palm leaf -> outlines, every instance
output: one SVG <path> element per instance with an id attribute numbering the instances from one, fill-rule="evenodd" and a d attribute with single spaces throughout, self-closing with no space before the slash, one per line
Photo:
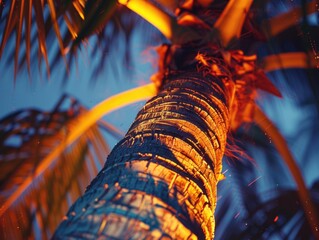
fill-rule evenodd
<path id="1" fill-rule="evenodd" d="M 126 6 L 131 10 L 143 18 L 155 27 L 170 41 L 175 44 L 180 44 L 200 39 L 202 37 L 190 28 L 186 26 L 180 24 L 175 16 L 172 16 L 162 9 L 155 4 L 148 0 L 135 0 L 129 1 L 121 0 L 118 2 Z"/>
<path id="2" fill-rule="evenodd" d="M 81 16 L 84 20 L 81 25 L 77 24 L 72 24 L 73 28 L 77 27 L 77 31 L 73 31 L 76 35 L 74 43 L 75 45 L 84 39 L 85 39 L 94 33 L 99 32 L 103 29 L 115 10 L 116 0 L 104 1 L 100 0 L 95 2 L 88 1 L 85 5 Z"/>
<path id="3" fill-rule="evenodd" d="M 270 19 L 266 20 L 262 23 L 262 27 L 264 31 L 268 37 L 272 37 L 277 35 L 282 32 L 298 24 L 300 20 L 303 17 L 307 14 L 309 15 L 316 12 L 317 10 L 317 4 L 315 0 L 310 2 L 309 2 L 305 5 L 299 6 L 301 7 L 296 7 L 287 12 L 281 14 Z"/>
<path id="4" fill-rule="evenodd" d="M 312 202 L 312 200 L 308 191 L 299 167 L 293 157 L 285 140 L 278 130 L 273 124 L 259 108 L 256 108 L 255 111 L 254 120 L 271 138 L 278 151 L 289 169 L 296 183 L 298 190 L 298 194 L 300 198 L 300 201 L 304 209 L 305 215 L 307 216 L 308 222 L 312 229 L 315 234 L 317 232 L 317 228 L 319 224 L 318 216 L 316 214 L 315 207 Z"/>
<path id="5" fill-rule="evenodd" d="M 289 53 L 283 53 L 271 55 L 264 57 L 261 64 L 263 69 L 267 72 L 270 71 L 285 69 L 290 68 L 317 68 L 319 65 L 319 61 L 314 54 L 307 54 L 303 52 L 293 52 Z"/>
<path id="6" fill-rule="evenodd" d="M 239 170 L 233 167 L 232 178 L 231 182 L 229 179 L 227 183 L 220 187 L 223 195 L 219 203 L 216 220 L 222 224 L 223 228 L 217 225 L 216 232 L 216 237 L 221 237 L 226 240 L 235 239 L 313 239 L 310 227 L 306 219 L 305 213 L 302 209 L 298 193 L 295 189 L 274 189 L 270 191 L 260 193 L 256 188 L 247 187 L 242 179 L 246 174 L 251 177 L 255 175 L 245 169 L 241 168 Z M 309 190 L 316 205 L 319 205 L 318 190 L 318 179 Z M 239 206 L 232 211 L 228 210 L 239 204 L 237 200 L 242 195 L 246 204 L 241 210 Z M 238 182 L 243 189 L 237 196 L 234 183 Z M 261 196 L 265 199 L 264 201 Z"/>
<path id="7" fill-rule="evenodd" d="M 264 202 L 256 206 L 252 212 L 247 217 L 246 221 L 248 222 L 247 227 L 238 237 L 242 239 L 248 238 L 258 239 L 265 238 L 269 239 L 276 236 L 282 239 L 312 239 L 311 230 L 306 220 L 305 213 L 301 209 L 297 191 L 292 189 L 281 189 L 280 193 L 274 193 L 266 194 L 272 196 Z M 319 205 L 318 191 L 319 193 L 318 182 L 311 187 L 310 191 L 313 197 L 315 204 Z M 319 212 L 316 211 L 317 215 Z"/>
<path id="8" fill-rule="evenodd" d="M 103 5 L 99 4 L 97 10 L 94 4 L 86 4 L 85 0 L 66 1 L 62 2 L 55 0 L 40 1 L 42 0 L 19 1 L 11 0 L 9 10 L 5 11 L 4 18 L 6 18 L 4 29 L 1 39 L 0 52 L 0 58 L 5 49 L 7 43 L 14 33 L 16 33 L 16 46 L 14 52 L 15 58 L 15 75 L 19 69 L 19 65 L 20 47 L 23 41 L 25 41 L 25 56 L 22 56 L 22 60 L 26 58 L 28 70 L 30 69 L 31 47 L 31 40 L 37 31 L 38 36 L 37 38 L 39 46 L 38 49 L 39 55 L 45 60 L 48 74 L 49 74 L 49 64 L 47 44 L 46 40 L 51 30 L 54 31 L 60 49 L 59 58 L 64 56 L 69 50 L 70 41 L 75 39 L 79 42 L 92 33 L 106 24 L 112 14 L 116 1 L 104 1 Z M 91 22 L 95 14 L 99 14 L 98 22 Z M 32 26 L 36 26 L 36 31 L 32 32 Z M 64 25 L 68 30 L 63 34 Z M 1 2 L 0 9 L 3 9 L 3 3 Z M 60 18 L 65 20 L 60 24 Z M 3 26 L 3 21 L 0 25 Z M 41 57 L 38 61 L 41 62 Z M 106 8 L 101 9 L 102 6 Z M 88 27 L 90 31 L 88 34 Z"/>
<path id="9" fill-rule="evenodd" d="M 100 74 L 111 71 L 115 76 L 117 72 L 124 72 L 129 69 L 122 66 L 129 66 L 131 63 L 131 51 L 132 53 L 131 38 L 135 28 L 142 25 L 148 31 L 146 24 L 140 18 L 124 7 L 117 7 L 111 18 L 103 29 L 102 25 L 96 29 L 96 32 L 92 32 L 92 29 L 86 33 L 84 29 L 81 32 L 81 37 L 78 37 L 76 41 L 72 43 L 70 52 L 68 62 L 69 66 L 75 60 L 77 48 L 82 46 L 81 41 L 86 44 L 83 46 L 89 46 L 90 52 L 90 58 L 96 60 L 92 66 L 91 80 L 95 81 Z M 119 66 L 116 65 L 111 56 L 113 52 L 114 51 L 119 62 Z M 52 68 L 53 69 L 58 61 L 60 55 L 56 55 Z M 95 37 L 90 37 L 90 34 L 95 34 Z M 142 39 L 147 41 L 148 37 Z M 84 42 L 89 41 L 87 44 Z"/>
<path id="10" fill-rule="evenodd" d="M 230 0 L 220 16 L 214 25 L 214 28 L 218 31 L 219 40 L 222 46 L 226 48 L 230 46 L 234 41 L 239 39 L 247 14 L 250 8 L 253 1 L 251 0 L 241 0 L 243 1 Z M 236 22 L 236 24 L 233 23 Z"/>
<path id="11" fill-rule="evenodd" d="M 45 158 L 56 146 L 63 143 L 73 127 L 72 123 L 85 109 L 77 102 L 71 99 L 69 108 L 63 111 L 62 106 L 67 100 L 64 96 L 53 111 L 49 113 L 31 109 L 13 113 L 0 121 L 1 130 L 0 179 L 1 192 L 0 196 L 1 208 L 1 226 L 0 235 L 2 239 L 21 238 L 46 238 L 51 235 L 65 212 L 76 198 L 82 194 L 84 188 L 98 172 L 97 166 L 101 167 L 109 150 L 97 125 L 93 125 L 75 142 L 58 155 L 51 166 L 41 173 L 41 178 L 37 177 L 38 168 L 42 165 Z M 14 204 L 7 205 L 13 195 L 15 198 Z M 18 190 L 27 183 L 28 187 L 22 192 Z M 92 135 L 96 136 L 93 140 Z M 110 129 L 113 127 L 107 125 Z"/>
<path id="12" fill-rule="evenodd" d="M 257 169 L 254 161 L 251 161 L 238 155 L 236 159 L 228 157 L 223 162 L 225 171 L 224 172 L 226 179 L 219 183 L 219 197 L 216 212 L 216 239 L 241 239 L 235 236 L 240 235 L 245 225 L 245 221 L 250 212 L 262 202 L 261 196 L 258 190 L 258 180 L 263 178 L 262 172 Z M 244 151 L 244 145 L 239 143 Z M 239 157 L 240 161 L 237 161 Z"/>

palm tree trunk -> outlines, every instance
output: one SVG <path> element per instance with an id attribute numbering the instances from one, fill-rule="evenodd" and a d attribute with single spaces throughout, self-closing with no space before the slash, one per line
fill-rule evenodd
<path id="1" fill-rule="evenodd" d="M 54 235 L 54 239 L 72 237 L 76 238 L 83 237 L 91 239 L 104 238 L 111 239 L 159 239 L 163 237 L 169 237 L 175 239 L 211 239 L 214 234 L 214 211 L 216 204 L 216 185 L 221 176 L 221 165 L 226 143 L 226 137 L 229 125 L 229 121 L 227 105 L 227 90 L 221 78 L 205 75 L 200 72 L 193 71 L 170 74 L 157 96 L 147 102 L 136 118 L 124 139 L 117 144 L 109 156 L 103 169 L 92 182 L 85 193 L 71 208 Z"/>

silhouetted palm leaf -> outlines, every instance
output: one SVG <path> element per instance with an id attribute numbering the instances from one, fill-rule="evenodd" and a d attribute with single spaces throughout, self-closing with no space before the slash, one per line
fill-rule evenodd
<path id="1" fill-rule="evenodd" d="M 219 198 L 216 213 L 216 239 L 240 239 L 235 237 L 238 236 L 245 229 L 246 225 L 245 219 L 252 209 L 258 205 L 261 201 L 260 194 L 258 190 L 258 182 L 263 177 L 262 173 L 256 166 L 254 162 L 249 161 L 241 156 L 236 156 L 240 158 L 240 161 L 228 158 L 224 160 L 224 173 L 226 177 L 219 185 Z"/>
<path id="2" fill-rule="evenodd" d="M 266 201 L 259 204 L 251 211 L 247 217 L 247 227 L 238 237 L 241 239 L 268 239 L 276 237 L 282 239 L 311 239 L 313 238 L 310 227 L 306 220 L 305 214 L 301 209 L 297 191 L 293 189 L 280 189 L 279 193 L 274 192 L 269 194 L 270 196 Z M 313 199 L 317 206 L 319 205 L 319 200 L 318 196 L 319 192 L 317 181 L 310 189 Z M 316 208 L 317 215 L 319 212 Z"/>
<path id="3" fill-rule="evenodd" d="M 10 37 L 14 32 L 16 33 L 15 62 L 15 74 L 17 73 L 19 60 L 21 40 L 25 42 L 26 57 L 28 68 L 30 68 L 31 40 L 32 36 L 31 28 L 36 24 L 38 37 L 39 51 L 46 63 L 48 72 L 49 72 L 48 54 L 46 40 L 47 35 L 52 27 L 54 31 L 59 44 L 60 51 L 64 56 L 65 47 L 58 22 L 58 18 L 64 15 L 66 19 L 69 29 L 72 35 L 76 35 L 76 31 L 75 26 L 79 25 L 81 17 L 83 14 L 81 6 L 84 1 L 67 1 L 62 4 L 57 1 L 52 0 L 44 1 L 37 0 L 23 1 L 25 0 L 20 1 L 12 0 L 10 3 L 10 10 L 5 14 L 6 24 L 1 38 L 0 55 L 1 56 Z"/>
<path id="4" fill-rule="evenodd" d="M 62 2 L 54 0 L 42 1 L 38 0 L 28 1 L 14 1 L 10 1 L 10 8 L 5 8 L 0 26 L 3 31 L 1 34 L 0 58 L 2 56 L 6 45 L 9 39 L 13 38 L 16 32 L 15 46 L 13 55 L 8 58 L 14 57 L 15 61 L 15 75 L 26 62 L 30 74 L 30 59 L 35 59 L 39 56 L 39 62 L 41 67 L 41 56 L 45 61 L 48 74 L 50 73 L 50 68 L 54 68 L 62 57 L 66 61 L 67 52 L 69 56 L 67 67 L 70 66 L 81 42 L 86 40 L 93 34 L 98 34 L 99 43 L 103 46 L 101 60 L 102 66 L 110 46 L 116 42 L 121 34 L 124 34 L 128 43 L 136 18 L 132 17 L 131 21 L 127 21 L 127 10 L 116 7 L 116 1 L 96 1 L 92 2 L 83 0 L 69 1 Z M 51 47 L 57 38 L 60 50 Z M 125 55 L 127 62 L 129 59 L 129 48 L 126 48 Z M 94 44 L 92 48 L 99 49 L 100 44 Z M 56 38 L 52 39 L 51 31 L 54 30 Z M 38 49 L 33 43 L 38 40 Z M 49 59 L 49 54 L 53 54 L 53 59 Z M 21 45 L 25 41 L 25 48 Z M 121 17 L 125 12 L 125 18 Z M 47 45 L 51 45 L 49 51 Z M 36 31 L 32 30 L 35 25 Z M 105 29 L 107 23 L 109 27 Z"/>
<path id="5" fill-rule="evenodd" d="M 245 173 L 250 177 L 255 175 L 243 168 L 237 169 L 239 163 L 235 163 L 236 167 L 232 166 L 232 174 L 228 183 L 223 184 L 220 188 L 222 196 L 220 200 L 217 215 L 217 219 L 220 223 L 216 231 L 217 236 L 226 240 L 231 239 L 314 239 L 305 215 L 300 203 L 297 191 L 293 189 L 283 189 L 277 188 L 266 192 L 260 193 L 257 189 L 247 185 L 247 182 L 242 180 Z M 314 203 L 319 206 L 318 190 L 318 183 L 314 183 L 310 190 Z M 236 186 L 240 186 L 240 190 L 236 190 Z M 245 199 L 237 200 L 242 197 Z M 232 187 L 226 187 L 226 184 Z"/>
<path id="6" fill-rule="evenodd" d="M 56 147 L 66 139 L 73 127 L 70 121 L 86 111 L 75 99 L 63 97 L 52 112 L 42 112 L 33 109 L 18 111 L 1 120 L 0 125 L 1 133 L 0 166 L 1 206 L 1 238 L 19 238 L 35 237 L 37 233 L 42 238 L 50 236 L 68 208 L 77 197 L 83 193 L 84 188 L 97 173 L 103 164 L 107 153 L 109 149 L 97 124 L 94 125 L 56 159 L 50 163 L 50 167 L 41 174 L 41 178 L 35 178 L 40 170 L 43 159 Z M 7 201 L 15 195 L 14 205 L 7 205 Z M 66 100 L 70 100 L 68 108 L 64 111 Z M 27 187 L 23 191 L 18 190 L 23 186 Z"/>

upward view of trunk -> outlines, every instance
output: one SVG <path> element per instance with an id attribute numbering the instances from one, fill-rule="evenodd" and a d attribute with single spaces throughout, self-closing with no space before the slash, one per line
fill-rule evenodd
<path id="1" fill-rule="evenodd" d="M 76 56 L 84 54 L 79 69 L 84 78 L 91 72 L 94 80 L 110 66 L 115 72 L 106 78 L 115 79 L 123 74 L 117 74 L 117 67 L 123 53 L 122 63 L 133 76 L 145 68 L 134 68 L 150 58 L 143 54 L 136 57 L 137 49 L 147 51 L 155 45 L 162 44 L 157 50 L 160 56 L 157 62 L 160 71 L 151 77 L 151 83 L 109 97 L 88 110 L 72 97 L 68 96 L 69 108 L 62 99 L 51 112 L 29 108 L 16 111 L 16 104 L 8 104 L 11 112 L 0 121 L 0 239 L 45 239 L 53 235 L 53 239 L 213 239 L 215 228 L 214 216 L 217 199 L 217 184 L 222 178 L 222 159 L 225 152 L 227 133 L 231 130 L 233 142 L 232 157 L 242 159 L 258 157 L 258 168 L 254 169 L 245 164 L 237 164 L 225 170 L 233 179 L 219 189 L 223 199 L 216 212 L 216 238 L 229 239 L 319 239 L 318 197 L 318 176 L 312 177 L 313 170 L 309 163 L 315 159 L 318 127 L 317 118 L 319 92 L 316 82 L 319 64 L 318 23 L 315 19 L 319 12 L 318 1 L 248 0 L 99 0 L 95 1 L 79 0 L 0 1 L 0 53 L 14 68 L 12 80 L 16 82 L 18 72 L 25 66 L 31 80 L 34 65 L 38 64 L 41 78 L 41 61 L 45 62 L 47 77 L 54 68 L 60 80 L 60 62 L 66 65 L 65 79 L 72 75 Z M 117 109 L 152 97 L 141 110 L 125 136 L 113 126 L 105 122 L 102 117 Z M 100 128 L 122 139 L 111 152 L 102 168 L 109 149 Z M 278 97 L 289 96 L 282 104 L 266 104 L 265 92 Z M 42 101 L 36 101 L 36 106 L 49 103 L 49 98 L 41 91 Z M 12 99 L 5 84 L 3 100 Z M 294 113 L 288 125 L 282 118 Z M 87 99 L 89 92 L 83 90 L 82 100 Z M 262 195 L 266 190 L 273 192 L 270 197 Z M 290 188 L 289 178 L 295 182 L 295 188 Z M 0 69 L 10 69 L 10 65 L 0 65 Z M 66 215 L 60 220 L 70 206 L 80 195 Z M 83 188 L 95 177 L 84 193 Z M 77 93 L 77 81 L 72 89 Z M 37 100 L 33 87 L 30 92 Z M 57 93 L 50 91 L 50 99 Z M 90 105 L 96 100 L 89 99 Z M 4 79 L 12 77 L 4 74 Z M 151 25 L 147 28 L 144 21 Z"/>
<path id="2" fill-rule="evenodd" d="M 213 239 L 215 226 L 214 211 L 216 204 L 216 186 L 221 176 L 221 163 L 225 148 L 229 121 L 227 105 L 228 92 L 221 77 L 215 77 L 202 71 L 181 71 L 170 74 L 165 79 L 162 87 L 157 96 L 147 102 L 136 118 L 124 139 L 117 144 L 109 156 L 103 169 L 92 182 L 84 195 L 73 205 L 55 233 L 53 239 L 64 239 L 69 237 L 95 239 L 100 237 L 110 239 L 161 239 L 167 237 L 174 239 Z"/>

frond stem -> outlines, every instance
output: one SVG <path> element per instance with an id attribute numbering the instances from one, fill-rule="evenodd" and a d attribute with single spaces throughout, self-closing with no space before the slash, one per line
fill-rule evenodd
<path id="1" fill-rule="evenodd" d="M 263 69 L 267 72 L 283 69 L 294 68 L 318 68 L 319 66 L 319 61 L 318 57 L 313 54 L 309 53 L 299 52 L 293 52 L 289 53 L 283 53 L 271 55 L 264 57 L 261 64 Z"/>
<path id="2" fill-rule="evenodd" d="M 190 28 L 185 26 L 179 25 L 176 18 L 171 16 L 155 5 L 149 1 L 145 0 L 117 0 L 120 4 L 124 5 L 134 12 L 139 15 L 159 30 L 167 39 L 176 44 L 180 44 L 200 39 L 200 36 L 194 31 Z"/>
<path id="3" fill-rule="evenodd" d="M 266 34 L 268 38 L 270 38 L 277 35 L 287 29 L 298 23 L 300 19 L 303 15 L 303 8 L 301 7 L 296 7 L 289 11 L 274 17 L 270 19 L 263 22 L 261 27 Z M 311 14 L 316 12 L 317 10 L 317 5 L 316 0 L 314 0 L 306 4 L 305 9 L 307 14 Z"/>
<path id="4" fill-rule="evenodd" d="M 223 47 L 229 47 L 233 40 L 239 39 L 241 33 L 244 22 L 251 5 L 253 1 L 251 0 L 230 0 L 220 16 L 214 25 L 214 30 L 217 30 L 219 40 Z"/>

